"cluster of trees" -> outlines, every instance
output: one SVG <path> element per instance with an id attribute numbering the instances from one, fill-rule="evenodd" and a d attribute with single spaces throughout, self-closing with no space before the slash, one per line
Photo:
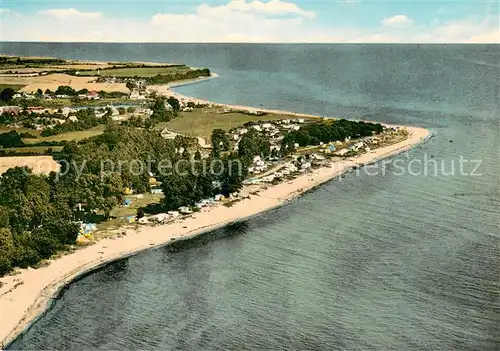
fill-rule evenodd
<path id="1" fill-rule="evenodd" d="M 24 143 L 20 134 L 16 131 L 11 131 L 9 132 L 0 134 L 0 144 L 3 148 L 20 147 L 24 146 Z"/>
<path id="2" fill-rule="evenodd" d="M 220 129 L 214 129 L 211 136 L 212 148 L 213 152 L 217 154 L 218 154 L 222 151 L 229 151 L 230 145 L 230 141 L 228 136 L 224 130 Z"/>
<path id="3" fill-rule="evenodd" d="M 339 120 L 307 124 L 297 131 L 293 131 L 284 136 L 282 143 L 282 150 L 285 154 L 293 151 L 295 142 L 301 146 L 318 145 L 322 142 L 326 143 L 334 141 L 343 140 L 347 137 L 356 138 L 370 136 L 376 133 L 381 133 L 383 129 L 382 125 L 375 123 L 351 121 L 343 119 Z"/>
<path id="4" fill-rule="evenodd" d="M 205 69 L 191 70 L 185 73 L 180 73 L 168 75 L 158 75 L 151 77 L 145 77 L 146 83 L 149 84 L 166 84 L 175 81 L 193 79 L 200 77 L 208 77 L 212 74 L 208 68 L 203 68 Z"/>
<path id="5" fill-rule="evenodd" d="M 165 196 L 162 201 L 162 206 L 164 210 L 174 210 L 182 206 L 191 206 L 203 199 L 211 197 L 217 194 L 222 194 L 226 196 L 241 189 L 243 181 L 247 175 L 247 167 L 241 158 L 234 154 L 229 154 L 221 157 L 213 153 L 206 159 L 202 160 L 198 151 L 193 157 L 188 153 L 184 152 L 181 158 L 188 162 L 180 162 L 179 158 L 176 161 L 177 168 L 175 172 L 170 172 L 160 177 L 162 190 Z"/>
<path id="6" fill-rule="evenodd" d="M 269 140 L 254 129 L 250 129 L 241 139 L 238 146 L 238 153 L 240 157 L 244 160 L 247 165 L 251 162 L 254 156 L 259 155 L 262 157 L 268 157 L 270 154 L 270 144 Z"/>
<path id="7" fill-rule="evenodd" d="M 68 63 L 63 59 L 49 58 L 34 58 L 20 57 L 16 57 L 0 56 L 0 65 L 13 64 L 20 65 L 18 64 L 31 65 L 58 65 L 64 64 Z"/>
<path id="8" fill-rule="evenodd" d="M 59 187 L 55 181 L 55 173 L 49 176 L 35 175 L 26 167 L 16 167 L 9 170 L 0 177 L 0 275 L 7 273 L 15 266 L 24 268 L 35 265 L 42 259 L 48 258 L 57 251 L 62 250 L 76 241 L 78 227 L 72 222 L 72 212 L 67 203 L 61 200 Z"/>
<path id="9" fill-rule="evenodd" d="M 2 90 L 0 93 L 0 102 L 4 104 L 7 104 L 13 97 L 16 93 L 16 91 L 12 88 L 8 87 L 3 89 Z"/>
<path id="10" fill-rule="evenodd" d="M 53 125 L 53 127 L 44 129 L 41 133 L 43 137 L 50 136 L 61 134 L 74 131 L 81 131 L 90 129 L 97 126 L 101 124 L 106 124 L 111 122 L 110 111 L 104 116 L 100 118 L 96 118 L 94 109 L 81 109 L 76 112 L 76 116 L 78 121 L 73 122 L 68 120 L 66 123 Z"/>

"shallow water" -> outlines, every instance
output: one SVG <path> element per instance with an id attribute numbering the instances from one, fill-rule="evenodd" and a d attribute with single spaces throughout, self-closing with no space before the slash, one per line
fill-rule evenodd
<path id="1" fill-rule="evenodd" d="M 157 249 L 117 262 L 71 285 L 54 306 L 27 334 L 12 344 L 11 349 L 350 349 L 409 349 L 500 350 L 500 212 L 499 46 L 393 45 L 212 45 L 27 44 L 3 43 L 0 52 L 100 60 L 145 60 L 180 62 L 209 68 L 222 77 L 200 84 L 178 88 L 179 92 L 220 102 L 244 104 L 334 116 L 418 125 L 430 128 L 435 137 L 404 155 L 392 157 L 393 164 L 379 165 L 377 175 L 351 173 L 297 199 L 293 203 L 236 225 L 209 233 L 174 250 L 166 248 Z M 460 175 L 459 157 L 469 161 Z M 477 159 L 482 162 L 475 175 L 471 175 Z M 408 171 L 398 176 L 398 162 Z M 454 164 L 455 176 L 449 174 Z"/>

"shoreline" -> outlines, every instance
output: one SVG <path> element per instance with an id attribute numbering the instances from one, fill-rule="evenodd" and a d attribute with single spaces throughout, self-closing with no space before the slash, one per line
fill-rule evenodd
<path id="1" fill-rule="evenodd" d="M 29 329 L 31 325 L 44 315 L 51 307 L 53 302 L 69 284 L 117 260 L 123 259 L 149 249 L 165 246 L 175 240 L 187 240 L 200 234 L 212 231 L 230 224 L 246 220 L 262 213 L 279 207 L 349 171 L 354 167 L 370 164 L 403 152 L 425 141 L 431 135 L 427 129 L 418 127 L 400 126 L 407 129 L 409 133 L 407 139 L 395 144 L 384 146 L 365 154 L 335 162 L 302 175 L 292 180 L 272 186 L 229 207 L 220 205 L 210 208 L 205 208 L 189 217 L 176 222 L 153 227 L 140 227 L 136 229 L 125 229 L 126 235 L 121 237 L 115 237 L 103 239 L 90 246 L 79 249 L 72 253 L 50 261 L 50 265 L 35 269 L 31 268 L 19 270 L 19 274 L 0 278 L 3 284 L 0 289 L 0 345 L 6 346 Z M 322 117 L 285 111 L 215 103 L 182 95 L 173 91 L 172 88 L 216 78 L 217 74 L 207 78 L 164 86 L 155 87 L 159 93 L 192 102 L 250 111 L 259 111 L 299 116 L 320 118 Z"/>

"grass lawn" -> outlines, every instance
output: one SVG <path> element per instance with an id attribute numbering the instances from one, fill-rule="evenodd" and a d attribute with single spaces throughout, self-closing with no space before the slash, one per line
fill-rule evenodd
<path id="1" fill-rule="evenodd" d="M 235 127 L 241 126 L 245 123 L 251 121 L 266 121 L 298 118 L 294 116 L 277 114 L 267 114 L 262 116 L 250 115 L 236 112 L 226 113 L 222 113 L 222 109 L 218 108 L 197 108 L 192 112 L 181 112 L 178 118 L 171 121 L 158 124 L 156 128 L 161 129 L 165 128 L 183 134 L 195 137 L 199 136 L 209 140 L 212 132 L 215 129 L 229 130 Z"/>
<path id="2" fill-rule="evenodd" d="M 0 91 L 4 90 L 2 89 L 10 88 L 15 89 L 13 90 L 17 91 L 23 88 L 26 85 L 18 84 L 0 84 Z"/>
<path id="3" fill-rule="evenodd" d="M 99 71 L 99 75 L 104 76 L 127 77 L 132 77 L 136 76 L 143 77 L 152 77 L 158 75 L 170 75 L 179 73 L 183 74 L 192 70 L 186 66 L 178 66 L 176 67 L 154 67 L 150 68 L 146 67 L 134 68 L 121 68 L 101 70 Z M 92 71 L 84 71 L 80 72 L 79 76 L 93 76 L 98 75 L 97 69 Z"/>
<path id="4" fill-rule="evenodd" d="M 101 125 L 88 130 L 80 131 L 75 131 L 47 137 L 39 137 L 35 139 L 23 139 L 23 142 L 27 144 L 34 144 L 39 143 L 45 141 L 64 141 L 62 140 L 71 141 L 77 141 L 94 136 L 99 135 L 103 133 L 105 129 L 105 125 Z M 39 133 L 32 130 L 28 130 L 29 133 L 35 135 L 39 135 Z M 20 133 L 22 131 L 19 129 L 16 130 Z"/>
<path id="5" fill-rule="evenodd" d="M 132 202 L 130 206 L 126 207 L 122 206 L 118 206 L 113 209 L 111 213 L 111 216 L 119 218 L 130 216 L 136 216 L 138 208 L 146 206 L 150 204 L 159 203 L 162 197 L 163 196 L 151 194 L 143 194 L 143 198 L 138 198 L 134 195 L 130 196 L 125 196 L 124 199 L 130 199 Z"/>

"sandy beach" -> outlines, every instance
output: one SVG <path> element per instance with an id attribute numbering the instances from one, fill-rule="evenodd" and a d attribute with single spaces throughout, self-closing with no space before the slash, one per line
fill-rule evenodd
<path id="1" fill-rule="evenodd" d="M 240 221 L 270 209 L 283 205 L 303 193 L 340 175 L 355 166 L 367 164 L 402 152 L 425 140 L 429 135 L 429 131 L 423 128 L 413 127 L 405 127 L 409 133 L 408 138 L 399 143 L 382 147 L 354 158 L 333 163 L 328 167 L 323 167 L 302 175 L 293 180 L 270 187 L 237 203 L 230 207 L 220 205 L 205 209 L 181 221 L 154 227 L 147 226 L 132 230 L 128 230 L 125 236 L 100 240 L 94 244 L 52 261 L 50 265 L 37 269 L 22 269 L 19 274 L 0 278 L 0 339 L 3 345 L 7 345 L 46 309 L 52 298 L 58 294 L 59 290 L 78 276 L 103 264 L 150 248 L 161 246 L 176 238 L 186 238 L 236 221 Z M 168 86 L 155 88 L 159 93 L 176 96 L 185 100 L 240 109 L 265 111 L 281 113 L 285 111 L 266 110 L 241 106 L 217 104 L 183 96 L 174 92 Z M 298 116 L 309 116 L 307 115 L 293 113 Z"/>

